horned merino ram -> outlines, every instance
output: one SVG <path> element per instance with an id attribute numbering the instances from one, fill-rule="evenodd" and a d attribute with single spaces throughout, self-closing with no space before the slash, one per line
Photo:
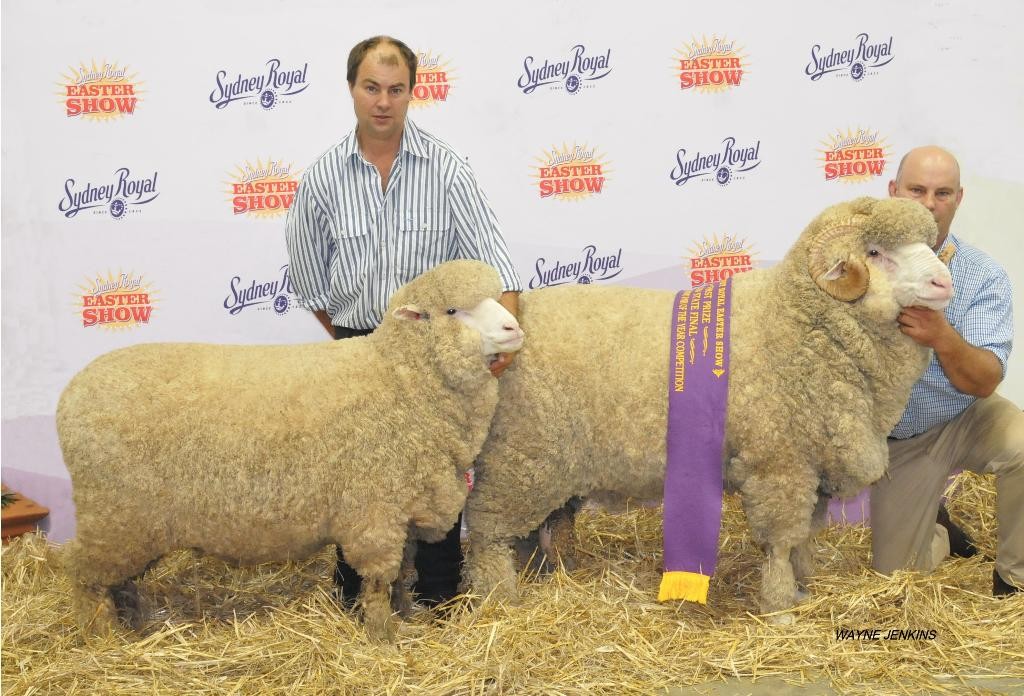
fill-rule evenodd
<path id="1" fill-rule="evenodd" d="M 489 357 L 518 349 L 523 337 L 516 320 L 495 301 L 502 289 L 497 272 L 478 261 L 458 260 L 436 267 L 396 291 L 380 328 L 367 337 L 302 345 L 238 346 L 196 344 L 142 344 L 102 355 L 75 376 L 62 394 L 57 411 L 58 432 L 77 510 L 77 533 L 65 557 L 80 626 L 105 631 L 119 618 L 137 627 L 142 614 L 133 580 L 165 553 L 189 547 L 246 564 L 307 557 L 329 543 L 341 543 L 348 561 L 365 579 L 359 600 L 368 634 L 380 638 L 393 631 L 388 589 L 397 580 L 407 535 L 437 542 L 453 526 L 467 496 L 464 474 L 481 448 L 497 403 L 497 382 L 487 368 Z"/>
<path id="2" fill-rule="evenodd" d="M 812 221 L 778 266 L 733 276 L 730 366 L 723 471 L 727 488 L 740 492 L 753 537 L 766 553 L 761 590 L 762 610 L 769 612 L 792 608 L 798 597 L 798 584 L 809 572 L 809 538 L 823 522 L 829 496 L 850 496 L 882 476 L 887 464 L 886 437 L 901 415 L 913 384 L 926 368 L 930 353 L 900 332 L 896 319 L 902 306 L 944 307 L 952 294 L 950 274 L 931 249 L 938 231 L 930 213 L 915 201 L 862 198 L 827 209 Z M 570 497 L 613 494 L 644 499 L 661 497 L 665 472 L 669 333 L 674 293 L 612 286 L 564 286 L 532 291 L 521 296 L 519 320 L 531 339 L 499 384 L 501 407 L 476 465 L 476 483 L 467 503 L 470 542 L 464 576 L 475 593 L 515 596 L 515 577 L 509 544 L 536 528 Z"/>

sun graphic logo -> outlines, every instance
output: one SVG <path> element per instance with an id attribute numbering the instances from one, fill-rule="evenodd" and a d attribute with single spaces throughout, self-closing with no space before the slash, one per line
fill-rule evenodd
<path id="1" fill-rule="evenodd" d="M 293 201 L 299 184 L 299 174 L 292 172 L 292 165 L 270 158 L 266 162 L 257 159 L 255 164 L 247 160 L 230 174 L 231 180 L 226 182 L 228 197 L 234 215 L 247 215 L 254 218 L 273 218 L 285 214 Z"/>
<path id="2" fill-rule="evenodd" d="M 574 144 L 570 146 L 563 143 L 561 149 L 555 147 L 536 158 L 539 164 L 534 167 L 540 198 L 552 198 L 568 201 L 577 201 L 602 193 L 608 171 L 608 163 L 604 154 L 596 154 L 595 149 L 588 149 L 587 145 Z"/>
<path id="3" fill-rule="evenodd" d="M 822 141 L 823 148 L 818 151 L 822 154 L 818 159 L 822 164 L 826 181 L 840 180 L 849 183 L 860 183 L 883 175 L 888 160 L 891 156 L 891 150 L 877 132 L 858 128 L 856 131 L 848 128 L 845 134 L 838 130 L 826 140 Z"/>
<path id="4" fill-rule="evenodd" d="M 673 63 L 673 72 L 678 75 L 680 90 L 692 90 L 707 93 L 723 92 L 740 86 L 749 68 L 748 58 L 736 43 L 723 37 L 713 36 L 710 40 L 703 36 L 700 40 L 694 39 L 676 51 L 677 55 Z"/>
<path id="5" fill-rule="evenodd" d="M 97 62 L 93 60 L 88 67 L 84 63 L 76 67 L 69 67 L 67 72 L 62 74 L 57 93 L 68 117 L 80 117 L 85 120 L 96 121 L 108 121 L 134 114 L 141 92 L 137 73 L 131 72 L 127 66 L 121 66 L 117 63 Z"/>
<path id="6" fill-rule="evenodd" d="M 78 290 L 75 294 L 75 308 L 82 321 L 82 326 L 86 328 L 98 326 L 108 330 L 130 330 L 150 322 L 156 303 L 152 283 L 145 281 L 143 275 L 120 272 L 116 274 L 109 272 L 105 275 L 97 274 L 78 286 Z"/>
<path id="7" fill-rule="evenodd" d="M 415 108 L 422 108 L 435 106 L 446 101 L 453 81 L 457 79 L 449 62 L 442 60 L 441 54 L 434 56 L 429 52 L 425 53 L 419 52 L 417 56 L 417 64 L 416 83 L 413 87 L 410 105 Z"/>
<path id="8" fill-rule="evenodd" d="M 752 270 L 756 267 L 755 252 L 747 241 L 728 234 L 724 234 L 720 240 L 716 234 L 710 238 L 706 237 L 694 244 L 689 251 L 689 263 L 691 287 L 721 281 L 736 274 Z"/>

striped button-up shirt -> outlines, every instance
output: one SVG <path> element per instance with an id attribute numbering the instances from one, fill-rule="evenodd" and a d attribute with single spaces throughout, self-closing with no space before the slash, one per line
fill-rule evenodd
<path id="1" fill-rule="evenodd" d="M 334 325 L 371 330 L 380 324 L 390 296 L 402 285 L 442 262 L 459 258 L 477 259 L 493 266 L 499 271 L 505 291 L 521 291 L 521 283 L 510 258 L 495 216 L 467 163 L 448 145 L 406 120 L 401 143 L 384 191 L 379 171 L 362 156 L 354 130 L 318 159 L 304 174 L 285 223 L 292 282 L 301 301 L 309 310 L 326 310 Z"/>
<path id="2" fill-rule="evenodd" d="M 954 329 L 971 345 L 991 351 L 1000 362 L 1005 377 L 1007 361 L 1012 347 L 1013 326 L 1012 289 L 1006 271 L 988 255 L 950 235 L 943 246 L 954 243 L 957 249 L 949 265 L 955 295 L 945 311 L 945 316 Z M 950 383 L 934 355 L 925 374 L 913 387 L 908 405 L 900 421 L 892 432 L 891 437 L 903 439 L 921 434 L 935 426 L 952 420 L 972 404 L 977 397 L 961 393 Z"/>

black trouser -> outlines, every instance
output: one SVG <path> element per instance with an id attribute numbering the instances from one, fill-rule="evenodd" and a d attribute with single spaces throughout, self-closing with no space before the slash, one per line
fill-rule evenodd
<path id="1" fill-rule="evenodd" d="M 463 557 L 461 545 L 461 513 L 457 522 L 441 542 L 433 543 L 417 541 L 415 564 L 418 578 L 412 590 L 423 604 L 432 606 L 446 601 L 457 595 Z M 361 587 L 361 577 L 344 559 L 342 546 L 337 546 L 337 564 L 334 576 L 335 583 L 340 587 L 342 605 L 353 607 Z M 366 335 L 373 331 L 334 326 L 335 338 L 340 339 Z"/>

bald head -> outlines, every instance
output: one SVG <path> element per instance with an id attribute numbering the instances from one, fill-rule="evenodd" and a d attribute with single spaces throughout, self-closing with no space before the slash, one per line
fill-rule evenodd
<path id="1" fill-rule="evenodd" d="M 963 196 L 963 190 L 960 184 L 960 169 L 956 158 L 946 150 L 937 146 L 932 145 L 912 149 L 901 160 L 895 179 L 889 182 L 889 193 L 891 197 L 911 198 L 921 203 L 932 213 L 938 227 L 937 250 L 946 239 L 954 216 Z"/>
<path id="2" fill-rule="evenodd" d="M 895 180 L 899 182 L 908 163 L 912 166 L 943 167 L 949 169 L 955 178 L 957 188 L 960 188 L 960 170 L 958 160 L 948 151 L 933 144 L 912 149 L 901 159 Z"/>

